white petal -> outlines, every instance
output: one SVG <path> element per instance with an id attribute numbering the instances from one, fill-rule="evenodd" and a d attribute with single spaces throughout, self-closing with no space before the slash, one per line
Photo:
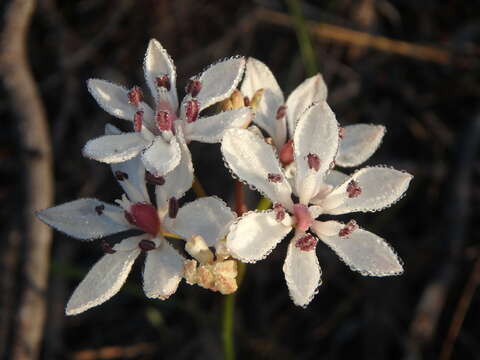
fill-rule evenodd
<path id="1" fill-rule="evenodd" d="M 85 199 L 80 199 L 50 208 L 38 211 L 37 216 L 45 223 L 51 226 L 57 230 L 63 232 L 72 237 L 84 240 L 97 239 L 113 234 L 131 229 L 132 227 L 124 220 L 123 211 L 120 207 L 110 205 L 96 199 L 87 198 Z M 99 206 L 104 207 L 104 212 L 100 215 L 94 209 Z"/>
<path id="2" fill-rule="evenodd" d="M 289 245 L 286 258 L 283 267 L 284 274 L 291 297 L 294 303 L 299 306 L 306 307 L 311 301 L 316 293 L 318 288 L 321 284 L 321 271 L 316 254 L 315 249 L 307 251 L 303 251 L 295 246 L 295 242 L 298 237 L 305 236 L 305 233 L 300 233 L 293 238 Z"/>
<path id="3" fill-rule="evenodd" d="M 177 138 L 181 152 L 181 161 L 175 169 L 164 176 L 165 183 L 163 185 L 155 187 L 157 208 L 164 208 L 171 197 L 178 199 L 182 198 L 187 191 L 192 187 L 194 170 L 191 158 L 191 154 L 185 142 L 179 125 L 176 130 Z"/>
<path id="4" fill-rule="evenodd" d="M 380 125 L 358 124 L 344 127 L 344 134 L 343 139 L 340 140 L 338 153 L 335 160 L 337 165 L 344 167 L 351 167 L 358 166 L 369 158 L 376 150 L 380 144 L 385 133 L 385 127 Z"/>
<path id="5" fill-rule="evenodd" d="M 276 221 L 276 212 L 270 210 L 268 211 L 261 211 L 249 212 L 245 214 L 240 218 L 230 227 L 230 231 L 227 236 L 226 244 L 232 256 L 244 262 L 252 263 L 265 258 L 292 229 L 290 225 L 284 225 L 290 221 L 290 217 L 287 213 L 283 222 Z"/>
<path id="6" fill-rule="evenodd" d="M 245 59 L 242 57 L 233 57 L 213 64 L 200 75 L 198 79 L 202 84 L 202 87 L 197 97 L 200 104 L 200 110 L 202 110 L 209 106 L 225 99 L 229 97 L 237 86 L 242 77 L 245 65 Z"/>
<path id="7" fill-rule="evenodd" d="M 251 99 L 257 90 L 263 89 L 264 91 L 260 102 L 257 107 L 254 121 L 272 137 L 276 137 L 277 121 L 276 116 L 278 108 L 284 104 L 284 98 L 283 93 L 278 84 L 274 76 L 266 65 L 260 61 L 254 58 L 248 58 L 246 63 L 245 76 L 241 88 L 241 93 Z M 279 121 L 286 121 L 284 119 Z"/>
<path id="8" fill-rule="evenodd" d="M 283 172 L 272 146 L 268 144 L 261 138 L 246 129 L 229 129 L 224 135 L 221 148 L 225 161 L 233 172 L 242 180 L 253 186 L 263 193 L 274 202 L 278 202 L 290 209 L 293 205 L 291 199 L 291 188 Z M 275 174 L 281 176 L 281 182 L 272 182 L 268 180 L 268 174 Z"/>
<path id="9" fill-rule="evenodd" d="M 146 186 L 145 181 L 145 169 L 141 160 L 141 156 L 137 156 L 132 159 L 124 162 L 115 164 L 111 164 L 112 172 L 115 174 L 117 171 L 125 173 L 129 176 L 127 179 L 118 181 L 127 195 L 131 201 L 138 202 L 149 202 L 149 197 Z"/>
<path id="10" fill-rule="evenodd" d="M 88 90 L 102 108 L 110 114 L 118 118 L 132 121 L 137 110 L 144 110 L 144 117 L 150 119 L 153 115 L 153 111 L 147 104 L 143 102 L 140 104 L 138 109 L 129 103 L 128 96 L 129 90 L 122 86 L 117 85 L 107 81 L 99 79 L 89 79 L 87 83 Z"/>
<path id="11" fill-rule="evenodd" d="M 338 124 L 334 114 L 326 102 L 320 102 L 315 104 L 305 111 L 298 122 L 294 136 L 294 154 L 296 166 L 296 185 L 301 203 L 306 204 L 312 197 L 318 193 L 325 174 L 329 168 L 335 157 L 338 147 Z M 320 163 L 318 171 L 309 168 L 308 159 L 309 153 L 318 156 Z"/>
<path id="12" fill-rule="evenodd" d="M 342 184 L 336 188 L 327 196 L 322 205 L 326 208 L 326 213 L 336 215 L 359 211 L 377 211 L 385 208 L 391 205 L 400 199 L 408 187 L 412 176 L 408 173 L 385 167 L 367 167 L 357 171 Z M 347 191 L 348 185 L 353 179 L 361 189 L 361 194 L 356 197 L 349 198 Z"/>
<path id="13" fill-rule="evenodd" d="M 336 187 L 346 181 L 346 180 L 349 176 L 337 170 L 332 170 L 328 171 L 324 179 L 324 183 L 331 186 Z"/>
<path id="14" fill-rule="evenodd" d="M 195 122 L 186 124 L 186 136 L 189 140 L 198 141 L 206 143 L 215 143 L 220 141 L 225 130 L 231 128 L 243 128 L 250 122 L 253 115 L 249 107 L 241 108 L 229 111 L 225 111 L 215 115 L 207 117 L 202 117 L 198 119 Z"/>
<path id="15" fill-rule="evenodd" d="M 161 136 L 157 136 L 151 146 L 142 153 L 142 160 L 146 170 L 156 176 L 163 176 L 171 171 L 179 164 L 181 157 L 180 147 L 176 138 L 177 137 L 173 137 L 168 141 Z"/>
<path id="16" fill-rule="evenodd" d="M 144 72 L 146 81 L 154 98 L 158 98 L 158 93 L 155 79 L 160 76 L 164 75 L 168 75 L 171 87 L 168 92 L 173 103 L 171 104 L 173 109 L 178 108 L 178 101 L 176 87 L 176 70 L 173 61 L 167 52 L 156 39 L 151 39 L 148 46 L 144 62 Z"/>
<path id="17" fill-rule="evenodd" d="M 84 156 L 101 162 L 112 163 L 122 162 L 131 159 L 140 153 L 149 143 L 138 132 L 132 132 L 128 133 L 124 133 L 119 135 L 107 135 L 88 141 L 82 151 Z"/>
<path id="18" fill-rule="evenodd" d="M 66 315 L 76 315 L 105 302 L 118 292 L 126 280 L 134 262 L 140 253 L 140 248 L 128 251 L 117 251 L 112 254 L 106 254 L 94 265 L 86 276 L 75 290 L 67 304 L 66 311 Z"/>
<path id="19" fill-rule="evenodd" d="M 403 268 L 400 260 L 388 243 L 378 236 L 360 228 L 353 231 L 350 235 L 342 237 L 338 236 L 338 232 L 344 227 L 344 224 L 338 222 L 330 221 L 329 227 L 336 226 L 336 233 L 329 236 L 321 231 L 316 231 L 321 240 L 334 250 L 337 254 L 352 270 L 357 271 L 366 276 L 385 276 L 398 275 L 403 273 Z M 315 232 L 316 224 L 312 227 Z"/>
<path id="20" fill-rule="evenodd" d="M 152 250 L 147 253 L 143 275 L 144 283 L 143 285 L 146 296 L 150 298 L 159 298 L 166 299 L 176 291 L 183 275 L 183 264 L 185 260 L 173 247 L 164 240 L 159 248 Z"/>
<path id="21" fill-rule="evenodd" d="M 216 197 L 204 197 L 189 203 L 180 208 L 177 217 L 172 223 L 171 231 L 176 233 L 185 238 L 195 235 L 200 235 L 209 246 L 214 246 L 218 240 L 225 237 L 232 222 L 235 218 L 235 214 L 230 209 L 222 200 Z"/>
<path id="22" fill-rule="evenodd" d="M 287 100 L 287 115 L 290 137 L 292 137 L 295 131 L 296 123 L 298 122 L 301 115 L 306 109 L 314 103 L 326 101 L 327 95 L 327 87 L 321 74 L 318 74 L 307 79 L 294 90 L 289 96 Z"/>

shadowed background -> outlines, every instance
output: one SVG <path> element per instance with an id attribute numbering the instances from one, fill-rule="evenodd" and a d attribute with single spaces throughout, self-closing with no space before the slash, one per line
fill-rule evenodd
<path id="1" fill-rule="evenodd" d="M 360 123 L 384 124 L 388 130 L 383 143 L 367 164 L 385 164 L 415 174 L 405 199 L 380 213 L 354 215 L 360 225 L 388 240 L 405 263 L 405 275 L 392 278 L 365 278 L 349 269 L 321 242 L 317 247 L 324 285 L 306 310 L 292 304 L 281 270 L 287 242 L 283 242 L 265 261 L 247 267 L 246 277 L 237 297 L 235 328 L 238 359 L 404 359 L 480 359 L 479 296 L 475 291 L 480 279 L 479 223 L 480 219 L 480 114 L 479 110 L 480 88 L 480 3 L 473 1 L 409 1 L 377 0 L 303 1 L 302 6 L 303 21 L 292 21 L 297 1 L 118 0 L 104 1 L 7 0 L 1 4 L 0 111 L 3 126 L 0 135 L 0 197 L 1 205 L 0 278 L 0 359 L 221 359 L 220 322 L 222 296 L 182 282 L 176 294 L 166 301 L 146 299 L 141 290 L 142 260 L 137 262 L 124 288 L 110 301 L 76 317 L 65 317 L 64 307 L 72 291 L 102 253 L 98 242 L 82 243 L 55 232 L 50 244 L 51 233 L 33 219 L 31 210 L 84 197 L 95 197 L 111 202 L 121 194 L 108 166 L 81 157 L 81 149 L 86 141 L 101 134 L 107 120 L 126 129 L 128 124 L 103 112 L 88 93 L 85 81 L 93 76 L 130 86 L 143 84 L 142 61 L 150 37 L 158 39 L 174 59 L 178 75 L 177 89 L 182 97 L 187 79 L 215 60 L 237 54 L 255 57 L 268 64 L 286 95 L 316 69 L 322 73 L 329 88 L 328 101 L 341 125 Z M 233 183 L 221 159 L 218 145 L 191 144 L 196 172 L 208 194 L 219 195 L 233 207 Z M 313 52 L 306 51 L 302 28 L 310 36 Z M 257 194 L 247 194 L 250 208 L 256 206 Z"/>

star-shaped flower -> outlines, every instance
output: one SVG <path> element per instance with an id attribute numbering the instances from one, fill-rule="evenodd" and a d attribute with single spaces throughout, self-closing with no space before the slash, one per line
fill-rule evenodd
<path id="1" fill-rule="evenodd" d="M 245 60 L 241 57 L 235 57 L 217 62 L 198 75 L 191 78 L 186 88 L 186 95 L 179 105 L 176 87 L 176 71 L 172 60 L 166 51 L 157 40 L 151 39 L 144 60 L 145 79 L 155 103 L 153 110 L 145 101 L 142 90 L 138 87 L 134 87 L 130 90 L 104 80 L 92 79 L 88 80 L 88 89 L 97 102 L 105 111 L 118 118 L 132 121 L 134 132 L 104 136 L 88 141 L 83 150 L 85 156 L 105 163 L 117 163 L 125 161 L 140 154 L 145 167 L 148 171 L 156 176 L 162 176 L 173 170 L 180 162 L 180 144 L 174 133 L 175 128 L 174 123 L 180 123 L 187 143 L 193 140 L 211 143 L 220 141 L 223 131 L 230 127 L 241 127 L 252 119 L 250 109 L 246 107 L 209 116 L 200 116 L 202 110 L 230 96 L 243 75 Z"/>
<path id="2" fill-rule="evenodd" d="M 322 76 L 318 74 L 307 79 L 290 94 L 285 102 L 283 93 L 270 69 L 259 60 L 251 57 L 247 59 L 244 79 L 241 86 L 241 91 L 248 99 L 252 99 L 258 91 L 264 90 L 256 107 L 256 112 L 254 122 L 269 134 L 279 153 L 280 159 L 284 165 L 293 161 L 293 152 L 292 143 L 296 125 L 299 118 L 306 109 L 313 103 L 327 100 L 327 87 Z M 355 124 L 340 128 L 340 139 L 338 152 L 335 159 L 336 164 L 343 167 L 351 167 L 358 166 L 369 158 L 379 146 L 386 130 L 382 125 Z"/>
<path id="3" fill-rule="evenodd" d="M 350 176 L 331 171 L 330 167 L 337 153 L 339 138 L 338 125 L 334 115 L 326 102 L 320 101 L 307 109 L 299 119 L 294 135 L 294 154 L 296 171 L 291 185 L 277 157 L 276 152 L 263 138 L 248 130 L 232 129 L 225 132 L 221 146 L 225 161 L 235 175 L 260 191 L 274 203 L 273 210 L 248 212 L 231 226 L 226 242 L 227 247 L 232 256 L 245 262 L 254 262 L 265 258 L 291 230 L 295 228 L 295 233 L 289 244 L 287 256 L 283 268 L 290 294 L 295 304 L 305 306 L 310 302 L 321 282 L 321 272 L 315 252 L 317 237 L 333 249 L 342 260 L 354 270 L 364 275 L 383 276 L 400 274 L 403 270 L 400 262 L 393 250 L 385 241 L 376 235 L 360 228 L 353 220 L 345 224 L 335 221 L 314 221 L 319 215 L 337 215 L 360 211 L 364 212 L 381 210 L 397 201 L 406 190 L 411 179 L 411 174 L 384 167 L 369 167 L 361 169 Z M 292 200 L 292 185 L 296 190 L 299 200 Z"/>
<path id="4" fill-rule="evenodd" d="M 135 260 L 142 252 L 146 253 L 143 277 L 143 288 L 147 297 L 165 299 L 175 292 L 184 274 L 185 258 L 177 252 L 165 238 L 164 234 L 173 233 L 185 239 L 200 235 L 209 246 L 215 246 L 219 240 L 224 238 L 229 226 L 235 217 L 231 210 L 219 198 L 209 197 L 198 199 L 179 208 L 178 201 L 192 185 L 193 177 L 193 170 L 188 149 L 182 135 L 182 129 L 177 127 L 178 137 L 182 160 L 177 167 L 163 178 L 153 176 L 145 171 L 139 156 L 122 163 L 112 165 L 113 172 L 126 194 L 114 206 L 95 199 L 80 199 L 37 212 L 39 218 L 47 224 L 73 237 L 84 240 L 98 239 L 113 234 L 130 230 L 139 230 L 142 234 L 126 238 L 112 247 L 104 240 L 103 247 L 106 254 L 96 263 L 76 289 L 68 302 L 66 309 L 67 315 L 76 315 L 104 302 L 117 293 L 125 282 Z M 145 178 L 156 185 L 156 206 L 150 201 L 145 182 Z M 107 133 L 111 135 L 121 135 L 120 131 L 111 125 L 107 125 Z"/>

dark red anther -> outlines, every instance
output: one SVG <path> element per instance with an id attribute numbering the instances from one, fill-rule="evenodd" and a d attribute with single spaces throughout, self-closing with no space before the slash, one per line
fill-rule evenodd
<path id="1" fill-rule="evenodd" d="M 185 106 L 186 118 L 187 122 L 190 123 L 195 122 L 198 118 L 198 117 L 200 110 L 200 105 L 198 101 L 194 99 L 190 100 L 189 100 Z"/>
<path id="2" fill-rule="evenodd" d="M 282 181 L 282 177 L 281 174 L 277 174 L 269 173 L 268 176 L 267 175 L 269 181 L 272 182 L 277 183 Z"/>
<path id="3" fill-rule="evenodd" d="M 101 245 L 102 251 L 107 254 L 112 254 L 116 253 L 116 252 L 108 242 L 104 240 L 102 240 Z"/>
<path id="4" fill-rule="evenodd" d="M 95 207 L 95 210 L 98 215 L 102 215 L 105 208 L 105 205 L 101 204 L 103 205 L 99 205 Z"/>
<path id="5" fill-rule="evenodd" d="M 173 219 L 176 218 L 177 214 L 178 214 L 179 208 L 178 200 L 174 197 L 173 197 L 169 199 L 169 207 L 168 211 L 169 217 Z"/>
<path id="6" fill-rule="evenodd" d="M 334 168 L 336 165 L 335 161 L 333 161 L 329 164 L 329 168 L 330 170 Z"/>
<path id="7" fill-rule="evenodd" d="M 280 203 L 276 203 L 273 205 L 273 209 L 274 211 L 276 216 L 276 220 L 279 222 L 283 221 L 285 217 L 286 213 L 285 208 Z"/>
<path id="8" fill-rule="evenodd" d="M 135 113 L 133 121 L 134 129 L 134 131 L 139 132 L 141 131 L 142 127 L 144 111 L 142 110 L 140 110 Z"/>
<path id="9" fill-rule="evenodd" d="M 115 171 L 114 174 L 117 180 L 122 181 L 128 179 L 128 174 L 124 172 L 120 171 Z"/>
<path id="10" fill-rule="evenodd" d="M 276 118 L 278 120 L 279 120 L 285 117 L 286 113 L 286 110 L 287 108 L 284 104 L 277 109 Z"/>
<path id="11" fill-rule="evenodd" d="M 156 77 L 155 82 L 156 80 L 156 85 L 160 88 L 165 88 L 168 92 L 171 88 L 171 85 L 169 77 L 167 74 L 165 74 L 158 77 Z"/>
<path id="12" fill-rule="evenodd" d="M 320 160 L 318 156 L 318 155 L 310 153 L 307 156 L 308 165 L 310 169 L 312 169 L 316 171 L 319 171 L 320 165 Z"/>
<path id="13" fill-rule="evenodd" d="M 146 251 L 150 251 L 156 248 L 156 246 L 154 242 L 150 240 L 144 239 L 138 243 L 139 248 L 143 251 L 146 252 Z"/>
<path id="14" fill-rule="evenodd" d="M 358 225 L 355 220 L 350 220 L 339 232 L 339 236 L 342 237 L 348 236 L 349 235 L 358 228 Z"/>
<path id="15" fill-rule="evenodd" d="M 244 106 L 250 106 L 250 100 L 246 95 L 244 98 Z"/>
<path id="16" fill-rule="evenodd" d="M 287 165 L 288 165 L 294 161 L 293 139 L 289 139 L 282 147 L 279 154 L 279 158 L 282 164 L 286 166 Z"/>
<path id="17" fill-rule="evenodd" d="M 309 251 L 314 250 L 316 245 L 318 241 L 315 237 L 309 234 L 306 235 L 296 240 L 295 244 L 295 248 L 296 247 L 303 251 Z"/>
<path id="18" fill-rule="evenodd" d="M 157 235 L 160 229 L 160 221 L 156 210 L 154 206 L 150 204 L 142 203 L 135 203 L 130 207 L 130 211 L 125 211 L 125 217 L 128 222 L 138 227 L 147 233 L 153 235 Z"/>
<path id="19" fill-rule="evenodd" d="M 129 103 L 137 107 L 138 107 L 143 98 L 143 93 L 141 89 L 139 87 L 135 86 L 128 92 L 128 99 Z"/>
<path id="20" fill-rule="evenodd" d="M 163 110 L 159 110 L 156 115 L 156 119 L 157 127 L 162 131 L 171 131 L 173 127 L 173 120 L 171 115 L 169 111 Z"/>
<path id="21" fill-rule="evenodd" d="M 362 190 L 358 183 L 354 180 L 351 180 L 348 184 L 346 190 L 349 198 L 354 198 L 359 196 L 362 192 Z"/>
<path id="22" fill-rule="evenodd" d="M 185 90 L 189 94 L 193 97 L 196 97 L 201 90 L 202 86 L 202 84 L 199 80 L 193 79 L 191 79 L 188 83 Z"/>
<path id="23" fill-rule="evenodd" d="M 343 127 L 339 127 L 339 138 L 342 139 L 344 138 L 345 134 L 345 129 Z"/>
<path id="24" fill-rule="evenodd" d="M 160 185 L 160 186 L 165 184 L 165 178 L 161 176 L 156 176 L 147 171 L 145 174 L 145 180 L 149 183 L 155 185 Z"/>

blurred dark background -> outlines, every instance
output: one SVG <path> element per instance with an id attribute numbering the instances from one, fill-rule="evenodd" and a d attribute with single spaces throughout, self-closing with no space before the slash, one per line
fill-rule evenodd
<path id="1" fill-rule="evenodd" d="M 267 260 L 248 266 L 245 280 L 237 296 L 236 330 L 237 359 L 480 359 L 480 297 L 476 289 L 480 279 L 480 163 L 479 156 L 480 130 L 480 5 L 479 1 L 343 0 L 302 2 L 304 19 L 311 22 L 311 39 L 318 68 L 330 89 L 328 100 L 342 125 L 360 122 L 386 125 L 387 132 L 382 145 L 367 164 L 384 164 L 411 172 L 415 177 L 405 199 L 383 212 L 354 216 L 362 226 L 387 239 L 405 262 L 405 274 L 396 278 L 365 278 L 349 270 L 325 245 L 316 247 L 323 272 L 323 285 L 307 310 L 296 307 L 290 300 L 281 269 L 288 242 L 277 248 Z M 81 243 L 55 232 L 50 246 L 48 234 L 32 233 L 31 209 L 39 197 L 48 202 L 49 150 L 51 146 L 55 204 L 83 197 L 97 197 L 110 202 L 121 194 L 107 166 L 82 158 L 81 147 L 89 139 L 100 135 L 106 122 L 125 125 L 102 111 L 88 93 L 84 81 L 93 76 L 130 86 L 143 85 L 142 62 L 149 38 L 157 38 L 172 56 L 177 67 L 180 97 L 187 79 L 217 59 L 238 54 L 257 57 L 271 68 L 286 95 L 308 76 L 286 3 L 279 0 L 237 1 L 179 0 L 127 0 L 107 1 L 5 0 L 0 5 L 2 32 L 0 111 L 3 126 L 0 135 L 0 218 L 2 223 L 0 249 L 0 359 L 47 359 L 222 359 L 220 335 L 221 295 L 182 283 L 176 294 L 166 301 L 147 300 L 141 290 L 141 260 L 137 264 L 122 291 L 108 302 L 76 317 L 65 317 L 63 308 L 74 288 L 102 253 L 98 243 Z M 218 145 L 192 144 L 195 169 L 208 194 L 216 194 L 232 204 L 233 186 L 221 160 Z M 22 29 L 29 33 L 24 54 L 14 51 Z M 27 296 L 31 275 L 49 278 L 31 291 L 33 302 Z M 45 325 L 34 331 L 36 318 L 28 313 L 39 314 L 46 305 Z M 21 76 L 15 70 L 30 66 L 35 82 Z M 31 6 L 31 23 L 27 27 L 21 17 L 26 6 Z M 249 202 L 254 207 L 256 194 L 251 193 Z M 18 27 L 8 25 L 16 15 Z M 41 124 L 49 124 L 46 133 Z"/>

